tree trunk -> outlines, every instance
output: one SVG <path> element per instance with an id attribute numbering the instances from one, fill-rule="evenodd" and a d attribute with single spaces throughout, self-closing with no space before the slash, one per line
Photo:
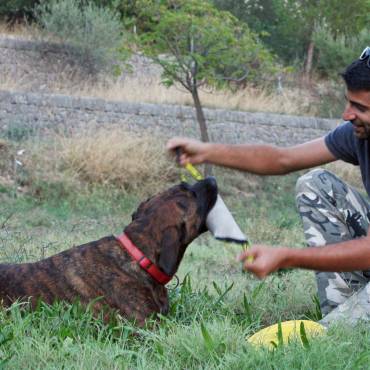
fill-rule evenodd
<path id="1" fill-rule="evenodd" d="M 210 142 L 208 132 L 206 121 L 203 110 L 200 100 L 198 92 L 196 85 L 192 90 L 192 95 L 196 111 L 196 115 L 200 130 L 201 136 L 201 140 L 204 142 Z M 211 176 L 212 174 L 212 168 L 210 164 L 206 164 L 205 167 L 204 176 Z"/>
<path id="2" fill-rule="evenodd" d="M 310 82 L 310 78 L 312 67 L 313 58 L 314 50 L 314 41 L 311 39 L 308 46 L 307 53 L 307 57 L 305 66 L 304 71 L 304 80 L 308 85 Z"/>

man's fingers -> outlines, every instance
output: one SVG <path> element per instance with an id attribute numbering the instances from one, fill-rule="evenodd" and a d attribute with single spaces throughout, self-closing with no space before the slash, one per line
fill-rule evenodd
<path id="1" fill-rule="evenodd" d="M 253 248 L 252 249 L 248 249 L 244 251 L 240 254 L 238 255 L 237 260 L 240 261 L 252 262 L 254 260 L 256 252 Z"/>
<path id="2" fill-rule="evenodd" d="M 261 254 L 264 250 L 260 248 L 262 247 L 254 246 L 253 247 L 244 251 L 238 256 L 238 260 L 242 262 L 244 270 L 252 273 L 260 279 L 264 279 L 268 275 L 268 271 L 265 267 L 263 262 Z"/>
<path id="3" fill-rule="evenodd" d="M 183 148 L 186 144 L 186 139 L 179 137 L 175 137 L 169 140 L 168 141 L 166 145 L 167 150 L 175 152 L 177 148 Z"/>
<path id="4" fill-rule="evenodd" d="M 178 157 L 177 158 L 178 162 L 181 166 L 185 166 L 186 164 L 190 163 L 189 157 L 185 154 L 184 153 L 182 154 Z"/>

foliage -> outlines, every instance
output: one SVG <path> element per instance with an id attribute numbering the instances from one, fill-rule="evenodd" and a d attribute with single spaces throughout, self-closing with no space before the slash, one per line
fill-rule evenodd
<path id="1" fill-rule="evenodd" d="M 175 3 L 177 1 L 161 0 L 112 0 L 110 6 L 116 11 L 120 14 L 122 20 L 126 26 L 134 28 L 135 32 L 141 33 L 150 30 L 152 24 L 158 22 L 158 9 L 167 10 L 165 9 L 171 8 L 171 3 Z"/>
<path id="2" fill-rule="evenodd" d="M 18 20 L 23 20 L 24 17 L 30 19 L 32 15 L 32 11 L 35 5 L 37 5 L 41 0 L 2 0 L 0 3 L 0 17 L 4 17 L 9 21 L 7 22 L 13 23 Z"/>
<path id="3" fill-rule="evenodd" d="M 166 84 L 171 85 L 176 81 L 180 83 L 188 90 L 192 90 L 192 79 L 196 79 L 198 87 L 205 84 L 218 86 L 224 84 L 226 80 L 244 78 L 249 81 L 254 81 L 264 73 L 270 73 L 273 69 L 272 57 L 258 41 L 255 35 L 248 28 L 229 13 L 218 11 L 205 1 L 197 1 L 179 1 L 176 9 L 163 11 L 159 8 L 158 23 L 152 26 L 153 30 L 142 37 L 146 52 L 156 60 L 164 69 L 164 76 Z M 162 57 L 162 53 L 170 53 L 171 57 Z"/>
<path id="4" fill-rule="evenodd" d="M 314 35 L 314 39 L 317 52 L 317 56 L 315 64 L 315 68 L 321 77 L 330 78 L 337 78 L 339 73 L 354 60 L 357 59 L 366 45 L 370 45 L 370 36 L 367 30 L 364 30 L 355 37 L 342 36 L 334 37 L 327 28 L 322 26 L 318 28 Z"/>
<path id="5" fill-rule="evenodd" d="M 167 87 L 176 83 L 180 85 L 192 95 L 202 140 L 206 142 L 209 140 L 206 122 L 199 96 L 199 88 L 213 86 L 217 88 L 227 86 L 227 82 L 234 81 L 242 82 L 247 81 L 255 82 L 263 73 L 268 74 L 273 71 L 273 59 L 271 55 L 258 41 L 255 35 L 249 30 L 247 26 L 239 22 L 229 12 L 220 12 L 207 1 L 185 0 L 179 0 L 167 3 L 172 4 L 171 8 L 162 6 L 156 7 L 157 15 L 156 22 L 150 23 L 150 30 L 141 36 L 141 41 L 146 53 L 150 57 L 163 68 L 162 81 Z M 206 166 L 205 174 L 210 175 L 210 168 Z"/>
<path id="6" fill-rule="evenodd" d="M 151 30 L 152 25 L 158 22 L 160 14 L 168 10 L 173 10 L 177 9 L 180 3 L 178 0 L 94 0 L 92 1 L 98 5 L 109 7 L 119 14 L 125 26 L 140 34 Z"/>
<path id="7" fill-rule="evenodd" d="M 318 0 L 314 1 L 308 0 L 262 0 L 243 2 L 236 0 L 213 0 L 217 7 L 230 11 L 241 20 L 247 23 L 253 30 L 259 34 L 264 43 L 283 60 L 290 65 L 298 59 L 301 67 L 306 59 L 307 47 L 317 29 L 323 25 L 328 30 L 335 40 L 342 35 L 354 38 L 367 25 L 370 4 L 369 0 L 358 0 L 347 2 L 340 0 Z M 318 55 L 314 58 L 317 62 Z"/>
<path id="8" fill-rule="evenodd" d="M 118 56 L 119 47 L 122 47 L 122 28 L 117 14 L 107 8 L 100 7 L 89 2 L 84 5 L 80 5 L 74 0 L 53 0 L 49 1 L 43 1 L 35 10 L 36 18 L 43 29 L 43 39 L 54 39 L 70 46 L 67 50 L 72 53 L 81 64 L 86 67 L 88 72 L 94 73 L 111 68 L 113 62 Z"/>
<path id="9" fill-rule="evenodd" d="M 304 55 L 305 45 L 308 41 L 298 13 L 288 6 L 288 2 L 281 0 L 259 0 L 251 2 L 241 2 L 237 0 L 214 0 L 215 5 L 221 9 L 228 10 L 242 21 L 248 24 L 253 31 L 257 33 L 266 45 L 284 61 L 291 65 L 295 59 L 300 58 Z"/>

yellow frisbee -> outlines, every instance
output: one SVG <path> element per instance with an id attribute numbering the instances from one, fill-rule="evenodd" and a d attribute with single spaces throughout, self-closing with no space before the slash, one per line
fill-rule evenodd
<path id="1" fill-rule="evenodd" d="M 308 320 L 293 320 L 289 321 L 281 322 L 281 334 L 279 339 L 279 324 L 275 324 L 261 330 L 256 333 L 248 338 L 247 339 L 248 342 L 254 345 L 261 346 L 266 346 L 273 350 L 275 342 L 276 345 L 282 342 L 285 344 L 292 340 L 297 339 L 303 340 L 302 336 L 307 335 L 307 337 L 311 337 L 325 333 L 326 329 L 324 326 L 316 322 Z M 302 334 L 301 327 L 302 322 L 304 327 L 304 331 Z"/>

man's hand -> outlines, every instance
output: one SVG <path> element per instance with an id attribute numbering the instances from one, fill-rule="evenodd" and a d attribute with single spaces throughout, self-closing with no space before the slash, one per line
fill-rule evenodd
<path id="1" fill-rule="evenodd" d="M 204 143 L 200 141 L 192 139 L 187 138 L 175 137 L 168 141 L 166 146 L 169 151 L 175 152 L 176 148 L 181 148 L 181 154 L 179 158 L 178 158 L 180 165 L 185 165 L 188 163 L 195 164 L 199 164 L 204 163 L 207 159 L 207 154 L 209 147 L 210 143 Z"/>
<path id="2" fill-rule="evenodd" d="M 255 245 L 248 249 L 238 256 L 239 261 L 243 262 L 243 268 L 246 270 L 251 272 L 261 279 L 265 278 L 269 274 L 281 268 L 285 267 L 284 264 L 289 252 L 289 248 L 281 247 L 276 247 L 274 248 L 263 245 Z"/>

